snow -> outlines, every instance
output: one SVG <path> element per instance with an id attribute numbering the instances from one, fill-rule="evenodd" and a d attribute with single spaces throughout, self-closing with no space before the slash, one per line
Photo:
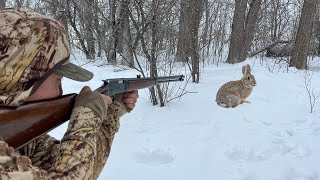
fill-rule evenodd
<path id="1" fill-rule="evenodd" d="M 260 59 L 252 58 L 244 62 L 234 65 L 222 63 L 218 65 L 209 65 L 203 69 L 199 84 L 189 83 L 186 89 L 191 92 L 171 102 L 164 107 L 152 106 L 149 100 L 147 90 L 139 90 L 140 97 L 135 109 L 122 118 L 120 129 L 114 140 L 110 157 L 99 179 L 120 180 L 132 179 L 137 180 L 211 180 L 215 179 L 222 180 L 320 180 L 320 142 L 320 98 L 316 104 L 313 113 L 311 113 L 307 91 L 304 87 L 305 74 L 312 72 L 291 68 L 287 69 L 283 63 L 276 64 L 272 72 L 269 67 L 273 67 L 275 60 L 266 58 L 262 63 Z M 242 75 L 241 67 L 246 64 L 251 64 L 252 72 L 257 81 L 257 85 L 247 100 L 251 102 L 243 104 L 235 108 L 226 109 L 218 106 L 215 102 L 215 97 L 219 87 L 227 81 L 240 79 Z M 102 79 L 122 77 L 134 77 L 139 73 L 134 70 L 115 71 L 113 66 L 104 66 L 96 67 L 96 62 L 83 66 L 95 73 L 94 79 L 86 83 L 82 83 L 64 79 L 63 84 L 64 93 L 79 92 L 83 86 L 87 85 L 94 89 L 100 86 Z M 320 94 L 320 85 L 319 58 L 314 58 L 311 63 L 313 71 L 311 85 L 316 94 Z M 54 137 L 61 138 L 66 130 L 66 123 L 49 133 Z"/>

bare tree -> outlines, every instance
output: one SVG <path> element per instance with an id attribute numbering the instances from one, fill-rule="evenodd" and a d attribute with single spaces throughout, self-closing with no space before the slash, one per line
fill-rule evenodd
<path id="1" fill-rule="evenodd" d="M 191 5 L 193 7 L 191 11 L 191 15 L 194 17 L 194 21 L 190 21 L 193 22 L 190 24 L 191 32 L 191 54 L 192 72 L 191 71 L 192 78 L 192 82 L 194 82 L 198 83 L 200 78 L 200 72 L 199 65 L 200 67 L 199 48 L 198 46 L 199 42 L 199 36 L 198 34 L 200 22 L 202 16 L 203 8 L 204 1 L 202 0 L 194 1 L 192 0 Z"/>
<path id="2" fill-rule="evenodd" d="M 267 14 L 266 13 L 265 18 L 269 18 L 270 20 L 270 27 L 271 41 L 274 42 L 280 40 L 283 34 L 285 34 L 285 28 L 287 28 L 287 24 L 289 23 L 290 17 L 291 15 L 289 11 L 293 11 L 292 10 L 290 6 L 290 3 L 292 3 L 292 0 L 285 0 L 287 1 L 281 0 L 271 0 L 270 2 L 269 15 Z"/>
<path id="3" fill-rule="evenodd" d="M 6 7 L 6 0 L 0 0 L 0 9 L 2 9 Z"/>
<path id="4" fill-rule="evenodd" d="M 298 31 L 296 35 L 294 47 L 292 57 L 290 61 L 290 65 L 291 67 L 295 67 L 298 69 L 307 69 L 307 57 L 309 52 L 310 42 L 312 35 L 312 28 L 314 20 L 316 13 L 316 8 L 318 3 L 319 5 L 319 0 L 304 0 L 304 2 L 302 10 L 299 24 Z"/>
<path id="5" fill-rule="evenodd" d="M 133 26 L 134 27 L 131 32 L 133 37 L 132 50 L 134 50 L 134 54 L 136 67 L 143 76 L 148 76 L 155 77 L 172 75 L 173 71 L 174 54 L 175 55 L 173 46 L 176 41 L 175 35 L 177 34 L 176 30 L 178 17 L 177 6 L 176 0 L 156 0 L 150 1 L 138 0 L 134 0 L 130 9 L 129 14 L 130 19 Z M 163 84 L 150 89 L 150 98 L 153 105 L 163 106 L 172 99 L 171 92 L 173 87 Z M 140 55 L 140 59 L 136 57 Z"/>
<path id="6" fill-rule="evenodd" d="M 204 3 L 206 1 L 202 0 L 197 1 L 191 0 L 182 0 L 181 3 L 180 15 L 179 24 L 179 35 L 177 49 L 177 53 L 176 57 L 178 61 L 182 61 L 184 62 L 191 63 L 191 68 L 190 68 L 192 76 L 192 82 L 198 83 L 200 74 L 199 67 L 199 58 L 198 37 L 198 33 L 200 22 L 202 15 Z"/>
<path id="7" fill-rule="evenodd" d="M 227 60 L 228 63 L 235 63 L 238 59 L 242 50 L 242 45 L 244 34 L 245 26 L 246 10 L 247 4 L 247 0 L 235 0 L 235 7 L 233 20 L 232 25 L 232 30 L 231 34 L 229 50 L 229 54 Z"/>
<path id="8" fill-rule="evenodd" d="M 302 4 L 300 0 L 263 0 L 260 11 L 258 19 L 258 28 L 255 36 L 253 40 L 251 55 L 263 52 L 266 52 L 265 55 L 269 57 L 279 57 L 290 56 L 292 53 L 294 37 L 296 33 L 297 29 L 297 18 L 301 11 Z M 264 53 L 260 55 L 263 58 Z"/>
<path id="9" fill-rule="evenodd" d="M 200 56 L 202 59 L 203 67 L 207 61 L 207 64 L 214 63 L 218 64 L 224 57 L 224 53 L 223 52 L 228 41 L 229 37 L 229 25 L 232 19 L 231 13 L 233 10 L 233 4 L 229 1 L 205 1 L 204 8 L 204 23 L 200 23 L 200 29 L 204 29 L 199 33 L 201 40 L 199 50 L 201 52 Z"/>
<path id="10" fill-rule="evenodd" d="M 191 36 L 189 26 L 189 24 L 188 24 L 191 18 L 187 16 L 190 16 L 189 5 L 187 0 L 181 0 L 180 9 L 179 28 L 178 41 L 177 48 L 177 52 L 176 57 L 178 61 L 188 62 L 187 61 L 187 59 L 190 54 L 190 42 L 188 36 Z"/>
<path id="11" fill-rule="evenodd" d="M 89 59 L 94 59 L 96 55 L 96 45 L 95 47 L 96 42 L 94 34 L 95 33 L 94 26 L 94 19 L 95 15 L 94 15 L 96 11 L 95 10 L 99 7 L 96 7 L 96 5 L 95 0 L 85 0 L 82 2 L 84 6 L 82 10 L 84 18 L 83 19 L 83 33 L 85 41 L 87 44 L 87 48 L 88 54 L 86 54 L 88 60 Z"/>
<path id="12" fill-rule="evenodd" d="M 63 7 L 63 16 L 69 24 L 71 28 L 70 31 L 74 31 L 69 33 L 72 44 L 78 48 L 83 51 L 87 59 L 94 59 L 96 56 L 97 32 L 98 31 L 95 25 L 97 14 L 99 12 L 97 2 L 94 0 L 87 1 L 83 1 L 79 2 L 74 0 L 69 0 L 71 1 L 67 1 L 65 5 L 59 5 Z"/>
<path id="13" fill-rule="evenodd" d="M 236 63 L 244 61 L 248 55 L 248 51 L 250 50 L 251 44 L 255 33 L 255 29 L 258 17 L 258 14 L 260 10 L 262 0 L 252 0 L 249 6 L 248 12 L 246 14 L 247 8 L 247 4 L 248 0 L 235 0 L 235 10 L 233 19 L 231 36 L 230 43 L 229 52 L 227 60 L 228 63 Z"/>
<path id="14" fill-rule="evenodd" d="M 151 50 L 150 55 L 148 55 L 150 59 L 149 58 L 150 66 L 150 76 L 153 77 L 158 77 L 157 58 L 156 54 L 157 52 L 157 48 L 159 41 L 160 35 L 158 29 L 160 23 L 159 20 L 159 11 L 158 11 L 163 1 L 159 0 L 152 0 L 151 19 Z M 157 92 L 159 99 L 160 103 L 160 107 L 164 106 L 163 92 L 162 91 L 159 84 L 157 85 L 156 86 Z M 145 42 L 143 48 L 145 53 L 147 52 Z"/>
<path id="15" fill-rule="evenodd" d="M 315 36 L 317 40 L 318 44 L 317 51 L 318 56 L 320 56 L 320 6 L 318 3 L 318 7 L 317 14 L 315 20 L 314 30 Z"/>
<path id="16" fill-rule="evenodd" d="M 17 9 L 18 8 L 21 8 L 23 4 L 24 0 L 15 0 L 16 4 Z"/>
<path id="17" fill-rule="evenodd" d="M 109 18 L 111 22 L 109 30 L 109 40 L 108 42 L 109 46 L 109 50 L 107 54 L 107 58 L 109 63 L 112 64 L 116 64 L 116 54 L 117 54 L 116 50 L 117 46 L 117 38 L 116 33 L 117 29 L 116 14 L 117 5 L 116 4 L 116 0 L 109 0 L 109 8 L 110 6 Z"/>
<path id="18" fill-rule="evenodd" d="M 310 108 L 310 113 L 313 113 L 313 111 L 317 102 L 318 97 L 319 99 L 320 93 L 319 91 L 318 93 L 315 89 L 315 88 L 312 83 L 312 80 L 314 72 L 311 73 L 307 71 L 306 72 L 304 76 L 304 87 L 308 95 L 309 104 Z"/>
<path id="19" fill-rule="evenodd" d="M 76 3 L 74 0 L 67 1 L 66 6 L 66 15 L 72 29 L 75 33 L 75 35 L 74 39 L 76 39 L 78 40 L 78 44 L 74 43 L 72 44 L 74 45 L 83 51 L 86 55 L 88 57 L 90 56 L 89 53 L 84 37 L 81 27 L 83 24 L 81 21 L 81 17 L 78 16 L 81 15 L 82 15 L 81 10 L 81 4 Z M 70 36 L 72 42 L 74 36 Z"/>
<path id="20" fill-rule="evenodd" d="M 24 7 L 27 8 L 31 8 L 35 10 L 39 10 L 38 7 L 37 3 L 35 1 L 29 0 L 5 0 L 6 4 L 6 6 L 10 7 L 11 9 L 11 7 L 20 8 Z"/>
<path id="21" fill-rule="evenodd" d="M 132 68 L 134 65 L 133 52 L 132 45 L 132 41 L 130 25 L 129 16 L 129 9 L 130 1 L 128 0 L 122 0 L 120 6 L 119 14 L 118 18 L 119 26 L 117 29 L 117 42 L 118 40 L 117 48 L 117 52 L 122 54 L 122 60 L 121 64 L 125 65 Z"/>

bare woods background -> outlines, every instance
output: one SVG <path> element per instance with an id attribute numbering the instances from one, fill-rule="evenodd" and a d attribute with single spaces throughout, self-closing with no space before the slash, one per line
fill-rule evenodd
<path id="1" fill-rule="evenodd" d="M 89 61 L 103 61 L 107 64 L 120 65 L 138 70 L 144 76 L 152 76 L 169 75 L 174 73 L 176 69 L 184 69 L 185 73 L 190 75 L 190 81 L 198 83 L 200 79 L 201 68 L 209 64 L 222 62 L 237 63 L 244 61 L 247 57 L 258 56 L 262 58 L 267 55 L 287 61 L 288 66 L 293 66 L 299 69 L 308 69 L 308 57 L 320 55 L 320 25 L 319 0 L 174 0 L 0 0 L 0 8 L 11 7 L 27 7 L 60 20 L 68 30 L 73 49 L 81 50 Z M 154 105 L 160 102 L 160 106 L 175 98 L 168 95 L 172 89 L 167 86 L 157 86 L 150 89 L 151 100 Z M 178 95 L 180 96 L 186 93 L 180 85 Z"/>

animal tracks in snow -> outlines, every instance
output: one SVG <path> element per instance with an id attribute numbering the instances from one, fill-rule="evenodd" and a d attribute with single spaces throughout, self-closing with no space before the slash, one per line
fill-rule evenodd
<path id="1" fill-rule="evenodd" d="M 272 155 L 273 153 L 269 150 L 256 150 L 248 148 L 240 147 L 233 147 L 232 149 L 226 152 L 226 156 L 227 155 L 229 159 L 236 161 L 256 162 L 258 162 L 263 161 L 269 159 Z"/>
<path id="2" fill-rule="evenodd" d="M 312 155 L 312 151 L 308 148 L 297 144 L 292 142 L 286 141 L 279 139 L 275 139 L 272 143 L 272 144 L 266 147 L 259 147 L 252 148 L 240 146 L 235 146 L 226 152 L 226 156 L 230 159 L 236 161 L 257 162 L 268 160 L 274 157 L 285 156 L 293 156 L 300 159 L 307 157 L 311 156 Z"/>
<path id="3" fill-rule="evenodd" d="M 151 165 L 155 165 L 168 164 L 174 161 L 174 157 L 169 152 L 159 149 L 153 150 L 145 149 L 144 151 L 136 152 L 135 155 L 136 162 L 139 163 Z"/>

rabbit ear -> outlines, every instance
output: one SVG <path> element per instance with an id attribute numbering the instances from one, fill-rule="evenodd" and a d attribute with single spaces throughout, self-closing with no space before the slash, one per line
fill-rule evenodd
<path id="1" fill-rule="evenodd" d="M 244 66 L 242 68 L 242 73 L 245 75 L 247 72 L 247 68 L 248 67 Z"/>
<path id="2" fill-rule="evenodd" d="M 247 73 L 251 73 L 251 68 L 249 64 L 247 64 Z"/>
<path id="3" fill-rule="evenodd" d="M 242 67 L 242 73 L 245 75 L 249 73 L 251 73 L 251 69 L 250 65 L 246 64 L 248 65 Z"/>

